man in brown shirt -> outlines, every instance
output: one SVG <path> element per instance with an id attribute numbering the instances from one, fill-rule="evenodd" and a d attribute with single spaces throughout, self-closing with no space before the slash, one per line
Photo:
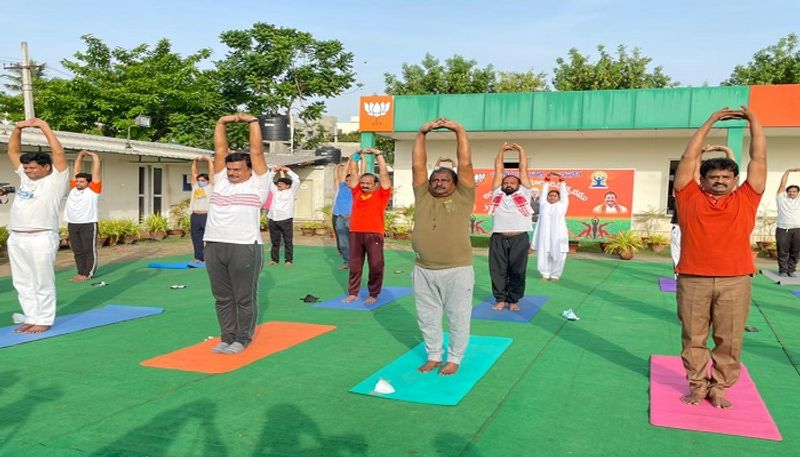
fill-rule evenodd
<path id="1" fill-rule="evenodd" d="M 440 368 L 439 375 L 452 375 L 457 371 L 469 339 L 474 273 L 472 266 L 472 250 L 469 237 L 470 217 L 475 201 L 475 188 L 470 149 L 465 130 L 459 123 L 445 119 L 440 119 L 424 124 L 417 134 L 412 152 L 412 169 L 416 211 L 412 245 L 417 258 L 413 274 L 413 283 L 418 321 L 425 342 L 428 359 L 418 370 L 424 373 Z M 439 127 L 456 133 L 457 147 L 457 173 L 449 168 L 438 168 L 428 178 L 426 143 L 426 134 Z M 443 366 L 443 340 L 442 317 L 444 313 L 448 317 L 449 343 L 447 359 Z"/>

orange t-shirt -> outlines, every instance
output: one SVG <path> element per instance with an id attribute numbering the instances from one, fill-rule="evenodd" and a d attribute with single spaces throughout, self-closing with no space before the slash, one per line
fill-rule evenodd
<path id="1" fill-rule="evenodd" d="M 91 181 L 93 182 L 89 182 L 88 188 L 95 192 L 95 193 L 100 194 L 102 190 L 102 184 L 101 182 L 97 182 Z M 75 188 L 76 184 L 76 180 L 72 179 L 71 181 L 70 179 L 70 189 Z"/>
<path id="2" fill-rule="evenodd" d="M 375 233 L 384 234 L 384 213 L 391 196 L 391 189 L 384 189 L 379 186 L 377 190 L 371 193 L 363 193 L 358 185 L 356 187 L 351 189 L 353 197 L 353 202 L 350 223 L 350 232 L 371 233 Z"/>
<path id="3" fill-rule="evenodd" d="M 758 205 L 762 195 L 755 192 L 750 185 L 746 182 L 729 195 L 721 197 L 716 201 L 702 190 L 698 183 L 692 182 L 682 189 L 676 191 L 676 204 L 681 235 L 681 256 L 676 269 L 677 273 L 682 274 L 712 277 L 726 277 L 748 275 L 755 273 L 755 268 L 750 248 L 750 236 L 754 228 Z"/>

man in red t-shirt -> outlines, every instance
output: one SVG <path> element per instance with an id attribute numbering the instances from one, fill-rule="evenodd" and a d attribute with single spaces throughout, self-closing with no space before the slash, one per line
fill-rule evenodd
<path id="1" fill-rule="evenodd" d="M 379 167 L 379 176 L 369 173 L 362 174 L 358 180 L 350 180 L 349 185 L 353 195 L 353 201 L 350 225 L 350 250 L 348 296 L 343 300 L 350 303 L 358 298 L 363 270 L 363 266 L 366 254 L 369 265 L 368 289 L 369 297 L 364 301 L 365 305 L 374 304 L 381 290 L 384 271 L 384 257 L 383 253 L 384 237 L 384 214 L 390 198 L 392 189 L 386 162 L 382 152 L 376 149 L 366 149 L 360 152 L 362 162 L 365 154 L 374 154 Z M 356 162 L 351 159 L 348 163 L 348 174 L 357 175 Z"/>
<path id="2" fill-rule="evenodd" d="M 750 236 L 753 229 L 758 205 L 765 188 L 767 166 L 765 137 L 761 126 L 753 113 L 744 105 L 741 110 L 722 109 L 712 114 L 693 136 L 679 163 L 675 179 L 676 204 L 681 232 L 681 257 L 676 268 L 678 316 L 682 325 L 682 359 L 691 392 L 680 399 L 686 404 L 698 404 L 707 398 L 717 408 L 727 409 L 733 406 L 725 397 L 725 391 L 738 381 L 743 334 L 751 299 L 751 277 L 755 270 L 750 249 Z M 694 177 L 706 137 L 716 121 L 743 119 L 749 121 L 750 144 L 747 180 L 737 188 L 739 171 L 736 162 L 726 158 L 709 159 L 701 164 L 699 184 Z M 706 345 L 710 326 L 713 330 L 715 345 L 710 354 L 713 364 L 710 380 L 707 374 L 709 351 Z"/>

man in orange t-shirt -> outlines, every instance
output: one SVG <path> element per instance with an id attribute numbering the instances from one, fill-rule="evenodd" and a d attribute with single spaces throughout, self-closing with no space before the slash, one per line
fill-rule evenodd
<path id="1" fill-rule="evenodd" d="M 753 113 L 744 105 L 741 110 L 722 109 L 714 113 L 695 133 L 682 156 L 675 176 L 676 202 L 681 236 L 681 257 L 676 268 L 678 316 L 682 325 L 682 359 L 691 392 L 680 399 L 687 404 L 698 404 L 708 398 L 714 407 L 725 409 L 733 406 L 725 397 L 726 390 L 738 380 L 743 334 L 751 299 L 751 276 L 756 271 L 750 252 L 750 236 L 754 226 L 757 209 L 765 186 L 767 165 L 766 156 L 766 141 L 761 126 Z M 743 119 L 749 122 L 751 142 L 746 182 L 737 188 L 739 170 L 736 162 L 726 158 L 709 159 L 701 164 L 699 184 L 695 180 L 695 171 L 700 160 L 705 139 L 716 121 Z M 707 374 L 709 351 L 706 345 L 710 326 L 716 346 L 709 352 L 713 364 L 710 380 Z"/>
<path id="2" fill-rule="evenodd" d="M 353 200 L 350 225 L 350 250 L 348 296 L 343 301 L 351 302 L 357 299 L 360 290 L 364 261 L 366 255 L 369 265 L 368 289 L 369 297 L 363 301 L 365 305 L 374 305 L 381 290 L 384 272 L 384 257 L 383 253 L 384 237 L 384 214 L 390 198 L 392 189 L 386 162 L 382 152 L 376 149 L 366 149 L 361 152 L 361 161 L 365 160 L 364 154 L 374 154 L 379 167 L 379 176 L 369 173 L 362 174 L 358 181 L 351 179 L 349 185 L 353 195 Z M 357 175 L 356 163 L 351 159 L 348 163 L 348 174 Z"/>

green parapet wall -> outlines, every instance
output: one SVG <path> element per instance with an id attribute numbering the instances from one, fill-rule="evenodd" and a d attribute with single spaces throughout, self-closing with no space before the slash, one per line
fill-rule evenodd
<path id="1" fill-rule="evenodd" d="M 395 96 L 395 132 L 414 132 L 425 122 L 441 117 L 446 117 L 460 122 L 471 132 L 488 131 L 610 130 L 684 128 L 698 128 L 712 112 L 726 106 L 733 108 L 748 104 L 750 86 L 724 86 L 718 87 L 587 91 L 486 94 L 462 94 L 407 96 Z M 739 127 L 745 125 L 744 121 L 727 121 L 724 127 Z"/>

